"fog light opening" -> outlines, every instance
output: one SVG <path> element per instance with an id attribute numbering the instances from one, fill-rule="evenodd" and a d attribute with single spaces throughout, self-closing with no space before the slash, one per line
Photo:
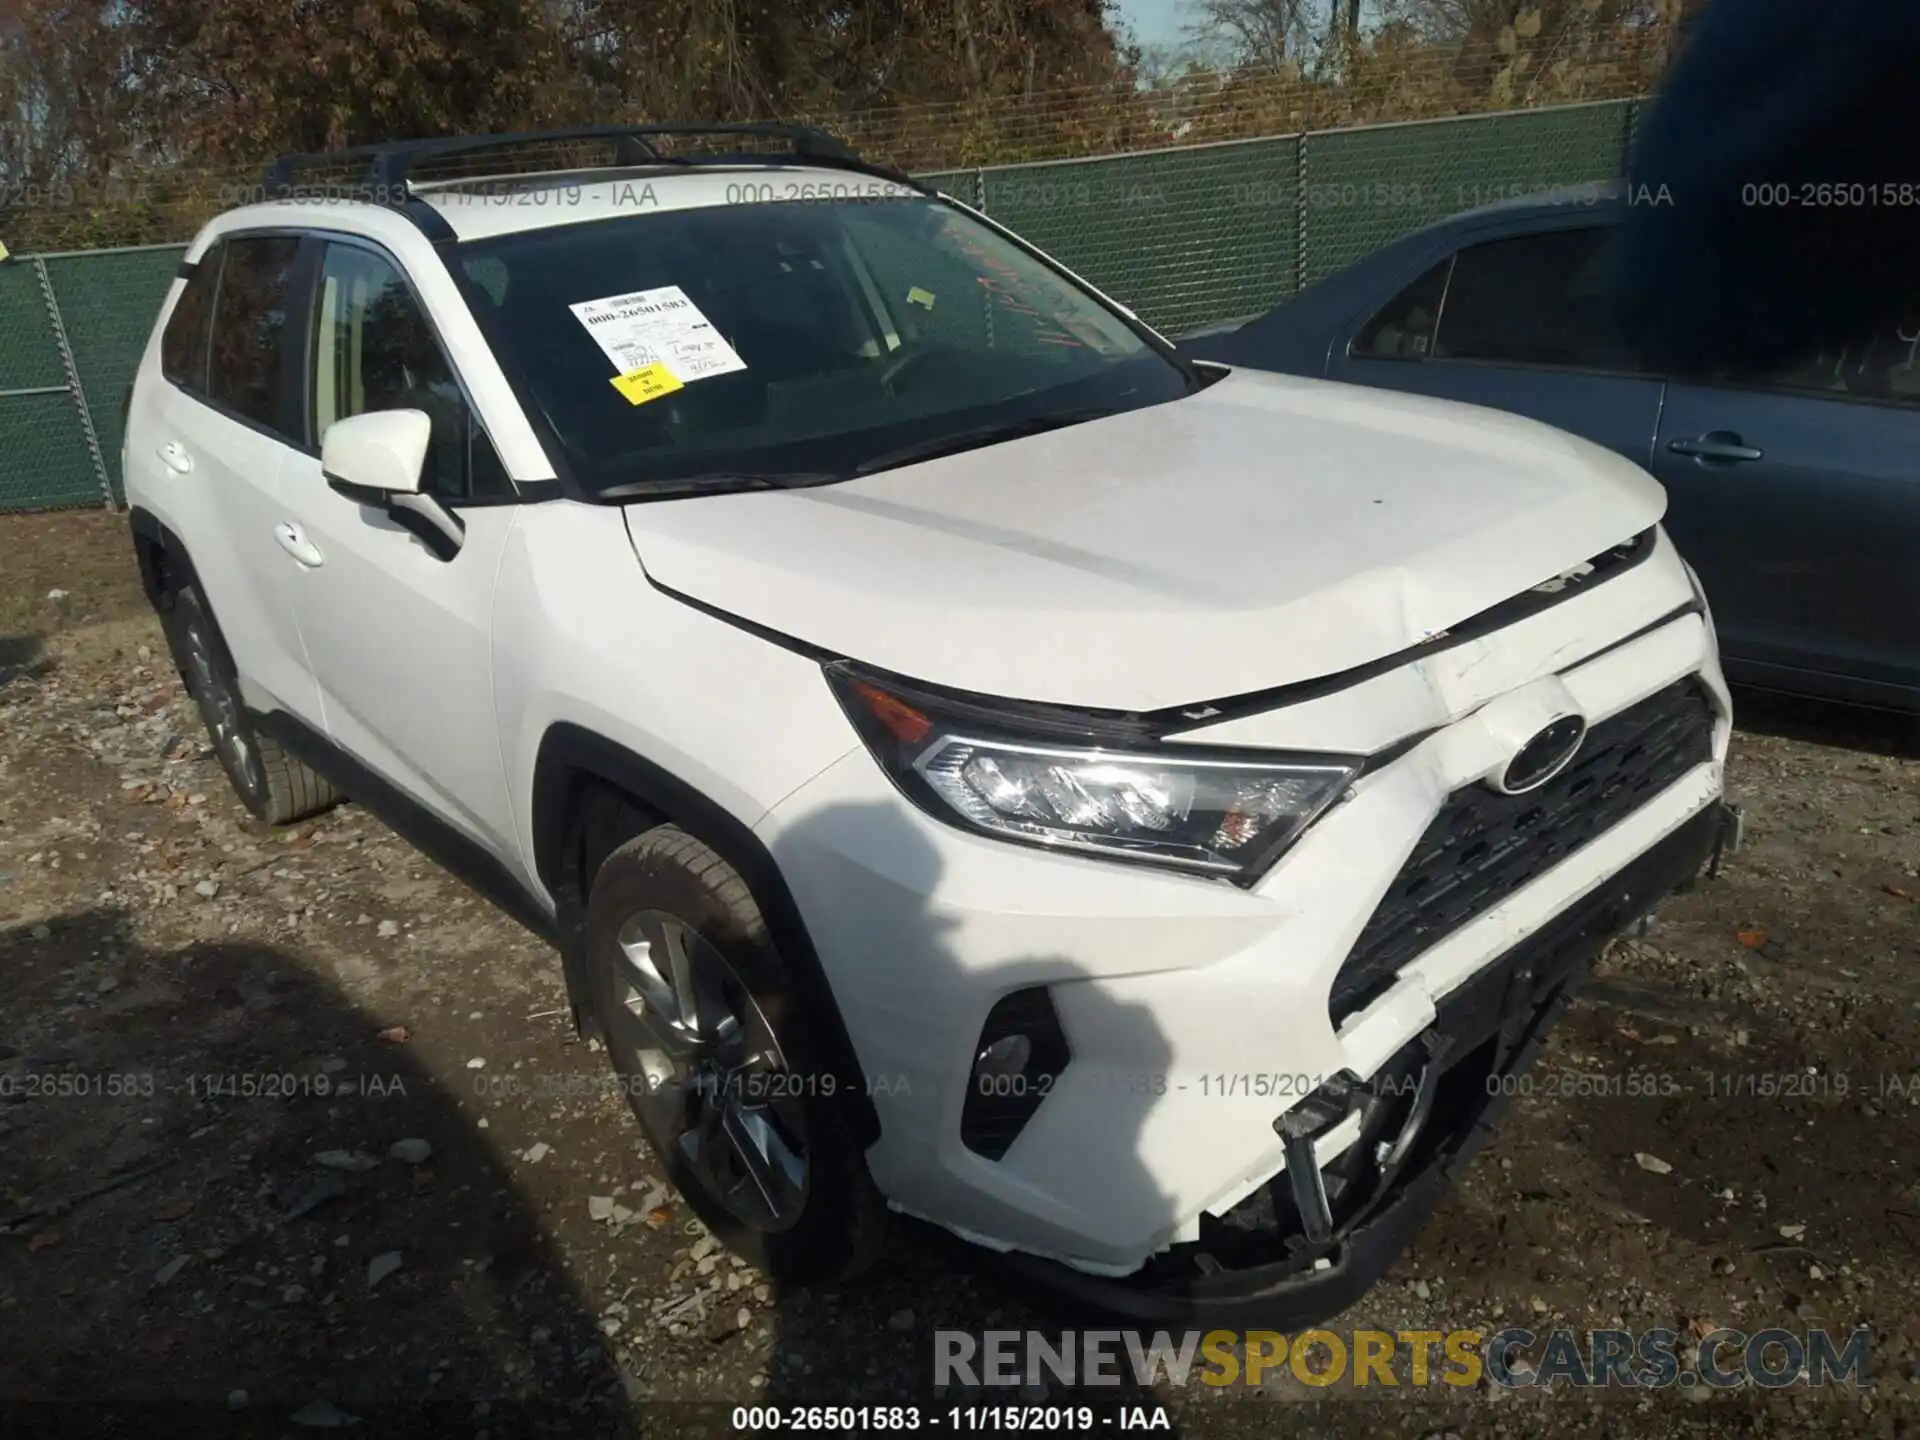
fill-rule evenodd
<path id="1" fill-rule="evenodd" d="M 975 1078 L 1020 1077 L 1024 1074 L 1032 1057 L 1033 1047 L 1031 1039 L 1025 1033 L 1014 1033 L 997 1038 L 979 1051 L 974 1067 Z"/>
<path id="2" fill-rule="evenodd" d="M 978 1036 L 961 1117 L 961 1139 L 968 1149 L 990 1160 L 1001 1160 L 1044 1101 L 1071 1058 L 1057 1012 L 1045 987 L 1035 986 L 1005 994 L 992 1008 Z"/>

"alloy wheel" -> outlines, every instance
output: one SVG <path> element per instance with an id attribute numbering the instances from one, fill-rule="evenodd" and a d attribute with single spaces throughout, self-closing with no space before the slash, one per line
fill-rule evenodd
<path id="1" fill-rule="evenodd" d="M 659 1147 L 680 1159 L 712 1199 L 750 1228 L 771 1233 L 793 1226 L 804 1209 L 810 1180 L 803 1103 L 805 1078 L 790 1071 L 777 1037 L 760 1006 L 717 947 L 684 921 L 658 910 L 641 910 L 629 916 L 616 932 L 612 958 L 614 987 L 605 1037 L 619 1071 L 630 1083 L 633 1102 Z"/>
<path id="2" fill-rule="evenodd" d="M 257 766 L 237 694 L 221 676 L 210 639 L 202 625 L 196 621 L 184 626 L 182 635 L 187 685 L 205 720 L 217 753 L 234 779 L 250 793 L 258 789 Z"/>

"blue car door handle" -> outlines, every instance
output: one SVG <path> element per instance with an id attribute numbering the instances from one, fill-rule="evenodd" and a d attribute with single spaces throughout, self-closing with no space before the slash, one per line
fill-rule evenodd
<path id="1" fill-rule="evenodd" d="M 1694 458 L 1702 463 L 1757 461 L 1764 457 L 1761 449 L 1744 444 L 1740 435 L 1727 431 L 1713 431 L 1694 439 L 1682 438 L 1671 441 L 1667 447 L 1670 452 Z"/>

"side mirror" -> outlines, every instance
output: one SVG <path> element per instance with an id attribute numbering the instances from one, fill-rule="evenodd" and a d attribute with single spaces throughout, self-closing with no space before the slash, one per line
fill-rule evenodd
<path id="1" fill-rule="evenodd" d="M 322 473 L 329 484 L 337 489 L 381 492 L 385 494 L 419 492 L 431 434 L 431 420 L 425 412 L 418 410 L 395 410 L 358 414 L 331 424 L 322 436 Z"/>
<path id="2" fill-rule="evenodd" d="M 365 413 L 337 421 L 326 429 L 322 441 L 321 468 L 328 485 L 347 499 L 384 510 L 391 519 L 419 539 L 441 561 L 451 561 L 464 544 L 464 523 L 434 496 L 420 489 L 432 433 L 431 418 L 421 410 L 406 409 Z"/>

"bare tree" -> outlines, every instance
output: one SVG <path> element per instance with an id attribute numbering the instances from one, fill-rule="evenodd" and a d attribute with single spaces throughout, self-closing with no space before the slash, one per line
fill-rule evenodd
<path id="1" fill-rule="evenodd" d="M 1200 46 L 1220 48 L 1230 64 L 1248 68 L 1278 68 L 1288 63 L 1303 64 L 1317 51 L 1324 33 L 1321 15 L 1324 9 L 1337 6 L 1339 0 L 1196 0 L 1191 8 L 1195 18 L 1187 27 L 1188 36 Z"/>
<path id="2" fill-rule="evenodd" d="M 1318 75 L 1337 69 L 1344 59 L 1359 51 L 1365 24 L 1383 17 L 1375 0 L 1195 0 L 1196 21 L 1187 28 L 1190 40 L 1199 48 L 1222 52 L 1229 63 L 1243 69 L 1270 70 L 1291 65 Z M 1435 0 L 1439 3 L 1472 3 L 1468 0 Z"/>
<path id="3" fill-rule="evenodd" d="M 1379 0 L 1382 20 L 1403 22 L 1424 39 L 1440 42 L 1495 36 L 1528 13 L 1539 15 L 1540 34 L 1552 37 L 1581 26 L 1601 32 L 1667 18 L 1669 9 L 1677 14 L 1683 3 L 1694 8 L 1701 0 Z"/>

